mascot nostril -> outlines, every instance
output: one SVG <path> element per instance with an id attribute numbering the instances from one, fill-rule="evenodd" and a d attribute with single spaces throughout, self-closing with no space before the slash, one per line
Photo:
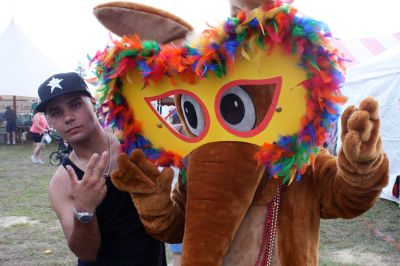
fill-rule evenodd
<path id="1" fill-rule="evenodd" d="M 100 5 L 95 10 L 96 17 L 108 28 L 123 37 L 95 56 L 96 72 L 100 81 L 100 110 L 106 122 L 115 128 L 121 140 L 123 149 L 130 157 L 121 154 L 117 171 L 112 174 L 112 181 L 122 190 L 129 192 L 143 224 L 150 235 L 169 244 L 183 241 L 182 265 L 195 265 L 318 265 L 319 233 L 320 219 L 342 218 L 351 219 L 368 210 L 377 200 L 382 189 L 388 183 L 388 160 L 383 150 L 379 132 L 378 103 L 370 97 L 363 101 L 359 110 L 354 107 L 347 108 L 342 115 L 342 145 L 336 157 L 322 148 L 339 116 L 340 105 L 347 101 L 340 93 L 341 84 L 344 80 L 344 60 L 338 50 L 330 45 L 331 34 L 325 25 L 306 16 L 284 1 L 254 0 L 230 0 L 233 16 L 220 26 L 209 29 L 196 39 L 179 42 L 191 29 L 190 25 L 173 15 L 163 11 L 137 4 L 118 2 Z M 168 103 L 180 119 L 183 134 L 178 134 L 164 118 Z M 177 184 L 171 192 L 172 173 L 166 169 L 159 173 L 156 166 L 177 167 L 180 171 Z"/>

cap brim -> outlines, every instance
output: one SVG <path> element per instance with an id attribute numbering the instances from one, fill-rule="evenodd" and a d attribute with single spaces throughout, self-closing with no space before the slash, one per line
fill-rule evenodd
<path id="1" fill-rule="evenodd" d="M 70 91 L 63 94 L 61 94 L 40 103 L 39 104 L 34 111 L 34 113 L 41 112 L 45 113 L 46 108 L 48 103 L 53 100 L 61 96 L 62 96 L 74 93 L 88 95 L 86 96 L 92 97 L 91 93 L 89 91 L 85 90 L 78 90 L 74 91 Z"/>

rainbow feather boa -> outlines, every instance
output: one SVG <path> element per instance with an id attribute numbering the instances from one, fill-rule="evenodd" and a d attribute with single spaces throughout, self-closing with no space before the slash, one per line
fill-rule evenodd
<path id="1" fill-rule="evenodd" d="M 339 52 L 330 46 L 331 33 L 325 24 L 304 16 L 289 4 L 279 2 L 273 7 L 261 7 L 252 11 L 248 16 L 245 11 L 240 11 L 236 17 L 228 18 L 221 29 L 212 28 L 205 31 L 197 46 L 187 43 L 181 46 L 164 45 L 151 41 L 142 41 L 136 36 L 129 38 L 125 36 L 120 40 L 113 42 L 114 46 L 98 52 L 92 61 L 96 67 L 96 74 L 101 85 L 98 90 L 101 113 L 105 120 L 106 125 L 111 126 L 116 130 L 125 150 L 128 154 L 135 148 L 143 149 L 148 158 L 159 165 L 173 165 L 182 168 L 182 161 L 180 156 L 172 152 L 154 148 L 146 137 L 142 135 L 140 123 L 135 119 L 133 110 L 129 107 L 121 92 L 124 76 L 130 69 L 140 72 L 145 88 L 151 81 L 155 82 L 167 76 L 173 84 L 178 77 L 185 82 L 192 83 L 201 78 L 206 78 L 212 75 L 222 77 L 233 70 L 235 57 L 240 47 L 242 56 L 247 56 L 243 47 L 254 47 L 262 50 L 265 56 L 277 46 L 281 46 L 287 53 L 299 55 L 299 65 L 307 72 L 307 79 L 301 83 L 307 91 L 306 114 L 302 117 L 300 131 L 296 134 L 288 136 L 280 136 L 276 142 L 263 144 L 257 156 L 258 162 L 265 165 L 271 177 L 282 177 L 285 184 L 300 179 L 308 165 L 313 165 L 315 156 L 326 139 L 330 124 L 336 122 L 339 116 L 339 106 L 347 100 L 340 94 L 339 85 L 344 82 L 344 60 Z"/>

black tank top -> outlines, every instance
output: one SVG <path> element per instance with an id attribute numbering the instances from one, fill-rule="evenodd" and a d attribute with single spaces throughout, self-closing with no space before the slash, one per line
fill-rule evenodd
<path id="1" fill-rule="evenodd" d="M 110 178 L 106 178 L 107 192 L 106 196 L 100 205 L 96 208 L 96 215 L 98 220 L 101 237 L 101 245 L 96 262 L 89 263 L 78 260 L 78 265 L 105 265 L 166 266 L 165 247 L 163 243 L 153 238 L 147 234 L 140 220 L 129 193 L 119 191 L 113 184 Z M 63 166 L 69 165 L 73 167 L 80 181 L 85 173 L 67 158 L 62 162 Z"/>

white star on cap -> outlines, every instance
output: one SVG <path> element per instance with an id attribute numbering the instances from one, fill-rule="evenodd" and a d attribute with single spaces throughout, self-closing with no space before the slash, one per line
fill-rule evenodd
<path id="1" fill-rule="evenodd" d="M 52 77 L 52 81 L 51 79 L 47 85 L 47 86 L 51 87 L 51 92 L 49 93 L 52 93 L 55 88 L 63 89 L 60 84 L 60 82 L 64 79 L 59 79 Z"/>

